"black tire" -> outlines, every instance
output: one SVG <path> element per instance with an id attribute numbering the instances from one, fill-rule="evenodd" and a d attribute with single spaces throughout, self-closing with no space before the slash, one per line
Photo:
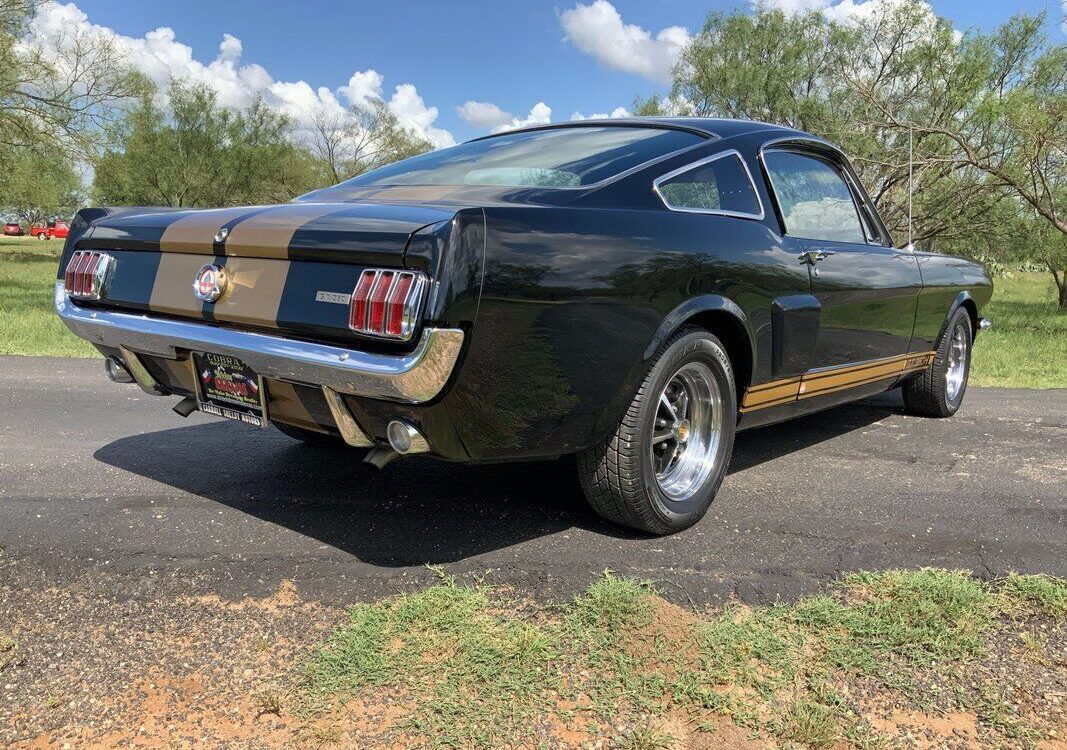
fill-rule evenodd
<path id="1" fill-rule="evenodd" d="M 290 437 L 312 445 L 338 448 L 347 446 L 341 436 L 311 430 L 279 422 L 272 422 L 273 426 L 286 435 Z"/>
<path id="2" fill-rule="evenodd" d="M 967 388 L 973 340 L 972 322 L 968 311 L 962 307 L 957 309 L 951 317 L 938 345 L 934 361 L 924 372 L 903 384 L 902 390 L 905 407 L 908 413 L 919 416 L 938 418 L 950 417 L 956 413 L 962 403 Z M 962 380 L 955 389 L 950 387 L 947 375 L 954 364 L 954 337 L 961 336 L 963 347 Z"/>
<path id="3" fill-rule="evenodd" d="M 641 386 L 615 431 L 602 443 L 578 455 L 579 478 L 588 501 L 597 514 L 610 521 L 653 534 L 670 534 L 692 526 L 706 513 L 725 476 L 733 448 L 737 411 L 734 378 L 729 358 L 720 341 L 712 334 L 694 326 L 687 326 L 674 334 L 662 346 Z M 657 477 L 654 453 L 661 446 L 653 441 L 653 429 L 677 432 L 677 417 L 673 428 L 662 427 L 661 395 L 683 372 L 694 369 L 711 376 L 718 400 L 717 439 L 714 446 L 699 454 L 710 457 L 706 476 L 700 475 L 682 497 L 668 495 Z"/>

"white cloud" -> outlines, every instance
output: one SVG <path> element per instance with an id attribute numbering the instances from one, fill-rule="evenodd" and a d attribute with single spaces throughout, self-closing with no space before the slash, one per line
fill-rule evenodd
<path id="1" fill-rule="evenodd" d="M 356 71 L 350 78 L 348 84 L 339 88 L 339 93 L 347 99 L 350 104 L 363 104 L 372 99 L 381 99 L 384 81 L 383 76 L 373 69 L 365 71 Z"/>
<path id="2" fill-rule="evenodd" d="M 753 8 L 778 9 L 789 15 L 815 10 L 822 12 L 828 19 L 842 23 L 859 19 L 869 18 L 882 8 L 903 4 L 904 0 L 750 0 L 750 4 Z M 922 2 L 923 7 L 933 17 L 933 10 L 929 2 Z"/>
<path id="3" fill-rule="evenodd" d="M 532 107 L 526 117 L 518 117 L 491 102 L 469 100 L 456 108 L 457 114 L 465 121 L 473 126 L 487 129 L 494 133 L 523 127 L 531 125 L 546 124 L 551 122 L 552 109 L 542 100 Z"/>
<path id="4" fill-rule="evenodd" d="M 623 118 L 630 117 L 631 113 L 624 107 L 620 106 L 615 108 L 610 114 L 606 113 L 596 113 L 586 116 L 579 112 L 572 113 L 571 117 L 571 121 L 577 121 L 589 119 L 600 119 Z"/>
<path id="5" fill-rule="evenodd" d="M 383 99 L 383 77 L 374 69 L 354 72 L 348 83 L 335 91 L 325 86 L 313 87 L 305 81 L 276 81 L 263 66 L 253 63 L 241 64 L 243 45 L 237 37 L 224 33 L 216 58 L 206 64 L 194 58 L 192 48 L 178 41 L 173 28 L 160 27 L 140 37 L 129 37 L 89 21 L 88 16 L 74 4 L 56 2 L 41 5 L 22 45 L 39 49 L 47 55 L 71 43 L 74 38 L 109 39 L 126 57 L 132 66 L 144 74 L 161 89 L 161 103 L 166 104 L 166 87 L 171 79 L 209 86 L 216 92 L 220 105 L 238 108 L 247 107 L 258 95 L 269 105 L 290 117 L 298 130 L 307 128 L 318 113 L 339 114 L 346 108 L 339 97 L 349 104 L 362 103 L 373 98 Z M 412 83 L 397 85 L 387 105 L 404 125 L 413 129 L 439 147 L 453 145 L 456 141 L 448 131 L 434 126 L 438 113 L 437 107 L 427 106 Z"/>
<path id="6" fill-rule="evenodd" d="M 813 10 L 822 10 L 831 4 L 831 0 L 750 0 L 750 5 L 754 8 L 777 9 L 782 11 L 788 15 L 802 13 Z"/>
<path id="7" fill-rule="evenodd" d="M 545 102 L 540 101 L 531 108 L 527 116 L 524 118 L 513 117 L 510 122 L 501 124 L 492 128 L 491 132 L 495 133 L 513 129 L 532 125 L 547 124 L 551 122 L 552 109 Z"/>
<path id="8" fill-rule="evenodd" d="M 509 123 L 515 118 L 512 114 L 503 110 L 494 103 L 481 101 L 469 100 L 462 105 L 456 107 L 457 114 L 466 122 L 472 126 L 486 128 L 499 127 Z"/>
<path id="9" fill-rule="evenodd" d="M 589 4 L 579 4 L 561 14 L 560 19 L 568 41 L 581 51 L 593 57 L 607 67 L 642 76 L 657 83 L 670 83 L 672 69 L 690 36 L 686 28 L 678 26 L 666 27 L 653 36 L 651 32 L 633 24 L 625 24 L 616 8 L 607 0 L 596 0 Z"/>

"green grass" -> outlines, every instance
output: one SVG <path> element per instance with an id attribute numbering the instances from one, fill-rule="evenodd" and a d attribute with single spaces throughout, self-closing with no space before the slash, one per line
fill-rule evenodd
<path id="1" fill-rule="evenodd" d="M 994 327 L 980 336 L 976 342 L 971 377 L 972 385 L 1039 388 L 1067 387 L 1067 312 L 1058 310 L 1055 301 L 1055 288 L 1049 275 L 1037 273 L 1014 273 L 996 279 L 993 299 L 982 314 L 994 321 Z M 97 350 L 69 333 L 53 313 L 52 290 L 62 241 L 42 242 L 36 239 L 0 237 L 0 354 L 97 357 Z M 550 362 L 540 362 L 547 384 L 555 375 L 555 369 Z M 514 439 L 514 429 L 510 438 L 501 435 L 498 440 Z M 532 361 L 541 355 L 536 353 L 527 357 Z"/>
<path id="2" fill-rule="evenodd" d="M 984 730 L 1006 738 L 1041 736 L 1019 711 L 1008 688 L 985 681 L 982 668 L 967 669 L 986 654 L 994 637 L 1019 637 L 1032 617 L 1051 617 L 1055 629 L 1064 626 L 1067 581 L 1044 576 L 1016 576 L 986 584 L 958 571 L 930 570 L 850 574 L 824 594 L 800 599 L 794 604 L 751 609 L 735 605 L 713 614 L 693 614 L 662 601 L 648 584 L 605 575 L 579 597 L 562 607 L 535 608 L 485 587 L 460 585 L 450 578 L 421 592 L 354 608 L 349 617 L 310 658 L 299 706 L 312 717 L 335 710 L 354 698 L 388 695 L 401 709 L 400 728 L 412 742 L 451 747 L 534 746 L 559 725 L 612 739 L 609 747 L 672 747 L 670 730 L 658 722 L 681 711 L 694 726 L 710 728 L 716 714 L 763 738 L 814 748 L 830 747 L 846 738 L 857 747 L 884 747 L 884 740 L 839 692 L 845 679 L 868 679 L 894 695 L 925 701 L 924 691 L 915 689 L 919 675 L 936 670 L 947 680 L 956 680 L 956 701 L 979 718 Z"/>
<path id="3" fill-rule="evenodd" d="M 992 328 L 977 337 L 970 378 L 971 385 L 1038 388 L 1067 388 L 1067 311 L 1058 309 L 1054 284 L 1050 274 L 1014 272 L 994 279 L 994 295 L 982 314 L 993 322 Z"/>
<path id="4" fill-rule="evenodd" d="M 54 312 L 52 291 L 62 246 L 62 240 L 43 241 L 25 237 L 0 237 L 0 354 L 88 357 L 100 356 L 95 348 L 73 335 L 58 318 Z"/>

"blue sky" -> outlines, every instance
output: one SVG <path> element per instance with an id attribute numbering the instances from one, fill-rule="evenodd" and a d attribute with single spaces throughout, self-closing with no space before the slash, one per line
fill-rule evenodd
<path id="1" fill-rule="evenodd" d="M 192 60 L 206 66 L 219 57 L 224 33 L 241 41 L 230 45 L 235 66 L 258 65 L 276 82 L 307 82 L 313 90 L 321 86 L 338 92 L 356 71 L 377 71 L 382 96 L 389 98 L 398 84 L 413 84 L 425 110 L 438 109 L 430 127 L 445 131 L 459 141 L 488 131 L 493 113 L 465 120 L 455 109 L 470 100 L 491 103 L 522 120 L 539 101 L 551 108 L 553 120 L 568 119 L 575 113 L 605 113 L 630 105 L 635 95 L 668 89 L 654 71 L 663 69 L 662 60 L 641 67 L 640 54 L 670 54 L 672 33 L 662 31 L 675 26 L 696 33 L 709 10 L 750 9 L 749 3 L 712 0 L 612 0 L 611 6 L 592 8 L 593 0 L 498 2 L 255 2 L 248 0 L 153 2 L 122 0 L 75 0 L 88 22 L 136 40 L 161 27 L 170 27 L 174 35 L 163 40 L 190 47 Z M 1006 19 L 1014 10 L 1047 11 L 1050 38 L 1063 42 L 1061 3 L 1039 0 L 933 0 L 934 11 L 953 20 L 956 27 L 989 29 Z M 649 44 L 630 50 L 597 50 L 597 40 L 581 42 L 581 32 L 602 36 L 600 23 L 612 27 L 611 8 L 618 14 L 620 26 L 634 26 L 649 33 Z M 832 0 L 774 0 L 774 5 L 795 6 L 827 5 Z M 428 114 L 416 108 L 414 116 L 428 122 Z"/>

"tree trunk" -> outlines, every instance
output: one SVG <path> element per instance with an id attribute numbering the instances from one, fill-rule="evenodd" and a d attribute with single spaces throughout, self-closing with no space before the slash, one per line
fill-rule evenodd
<path id="1" fill-rule="evenodd" d="M 1052 262 L 1048 260 L 1047 265 L 1054 279 L 1055 285 L 1058 291 L 1058 305 L 1060 309 L 1067 310 L 1067 267 L 1060 273 Z"/>

